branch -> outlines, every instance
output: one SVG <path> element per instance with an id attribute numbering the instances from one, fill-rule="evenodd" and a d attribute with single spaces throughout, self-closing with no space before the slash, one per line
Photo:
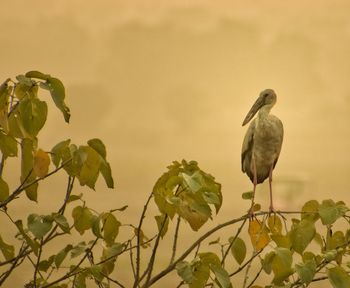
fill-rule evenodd
<path id="1" fill-rule="evenodd" d="M 238 229 L 234 237 L 231 242 L 230 242 L 228 247 L 224 254 L 223 258 L 222 259 L 221 264 L 224 268 L 226 257 L 227 257 L 230 250 L 234 242 L 237 238 L 238 236 L 241 232 L 247 220 L 247 218 L 245 219 L 244 220 L 241 225 Z"/>
<path id="2" fill-rule="evenodd" d="M 196 240 L 186 251 L 171 264 L 166 268 L 149 280 L 148 286 L 142 286 L 144 287 L 148 287 L 166 275 L 173 270 L 176 266 L 176 264 L 185 259 L 199 244 L 211 235 L 217 231 L 227 226 L 232 225 L 238 222 L 244 221 L 245 219 L 250 218 L 248 214 L 245 215 L 239 218 L 233 219 L 231 220 L 218 225 L 208 231 Z M 256 214 L 257 216 L 266 214 L 269 212 L 261 212 Z"/>
<path id="3" fill-rule="evenodd" d="M 24 246 L 24 243 L 23 243 L 18 254 L 14 259 L 14 261 L 12 261 L 12 265 L 11 265 L 10 269 L 3 273 L 0 277 L 0 288 L 2 285 L 10 275 L 17 266 L 21 265 L 25 258 L 21 256 L 26 250 L 28 247 L 29 246 Z"/>
<path id="4" fill-rule="evenodd" d="M 80 260 L 76 266 L 65 275 L 59 278 L 52 282 L 42 286 L 41 288 L 45 288 L 50 287 L 58 283 L 76 275 L 82 272 L 83 271 L 75 271 L 80 268 L 81 265 L 89 255 L 90 252 L 94 247 L 99 239 L 98 236 L 91 245 L 90 248 L 86 249 L 86 251 L 84 255 Z"/>
<path id="5" fill-rule="evenodd" d="M 165 224 L 168 219 L 168 215 L 165 215 L 165 216 L 158 234 L 155 242 L 150 260 L 149 264 L 145 272 L 148 271 L 148 275 L 147 276 L 145 285 L 146 285 L 147 288 L 151 277 L 154 265 L 156 253 L 158 248 L 159 243 Z M 144 276 L 140 277 L 143 278 L 143 277 Z"/>
<path id="6" fill-rule="evenodd" d="M 230 274 L 228 275 L 231 277 L 235 275 L 245 268 L 250 263 L 259 255 L 260 255 L 260 253 L 265 249 L 261 249 L 261 250 L 255 253 L 241 266 L 233 272 Z"/>
<path id="7" fill-rule="evenodd" d="M 42 252 L 43 244 L 43 240 L 41 240 L 40 243 L 37 259 L 36 265 L 34 265 L 35 267 L 33 280 L 34 286 L 36 288 L 37 286 L 37 277 L 39 266 L 41 256 Z"/>
<path id="8" fill-rule="evenodd" d="M 6 199 L 0 203 L 0 208 L 4 207 L 5 206 L 14 199 L 23 191 L 34 184 L 39 182 L 54 174 L 60 170 L 72 160 L 70 159 L 62 163 L 62 165 L 57 168 L 46 175 L 44 177 L 35 179 L 35 180 L 29 183 L 25 184 L 27 179 L 28 179 L 32 171 L 30 171 L 30 172 L 26 178 L 14 192 Z"/>
<path id="9" fill-rule="evenodd" d="M 146 210 L 147 212 L 148 205 L 153 195 L 153 192 L 151 192 L 145 204 L 142 212 L 137 230 L 137 238 L 136 257 L 136 275 L 134 283 L 133 288 L 136 288 L 137 287 L 139 282 L 140 266 L 140 253 L 141 255 L 140 248 L 141 244 L 140 243 L 140 237 L 141 229 L 145 216 Z"/>
<path id="10" fill-rule="evenodd" d="M 248 288 L 252 287 L 255 282 L 260 275 L 263 269 L 262 265 L 261 267 L 255 276 L 247 287 Z"/>
<path id="11" fill-rule="evenodd" d="M 171 258 L 170 263 L 171 264 L 172 264 L 175 258 L 176 251 L 177 245 L 178 236 L 180 224 L 181 220 L 181 218 L 182 217 L 178 216 L 175 230 L 174 239 L 173 245 Z"/>

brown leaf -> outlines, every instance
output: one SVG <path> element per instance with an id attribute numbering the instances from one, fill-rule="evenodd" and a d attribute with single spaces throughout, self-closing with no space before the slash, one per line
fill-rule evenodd
<path id="1" fill-rule="evenodd" d="M 255 251 L 259 251 L 262 249 L 269 243 L 270 239 L 269 234 L 268 236 L 268 231 L 267 227 L 263 224 L 256 220 L 252 220 L 251 222 L 250 220 L 248 232 L 250 236 L 253 247 Z"/>
<path id="2" fill-rule="evenodd" d="M 41 178 L 45 177 L 48 173 L 50 163 L 50 159 L 47 152 L 45 152 L 41 149 L 39 149 L 36 153 L 34 157 L 34 162 L 33 169 L 36 175 L 40 178 Z"/>

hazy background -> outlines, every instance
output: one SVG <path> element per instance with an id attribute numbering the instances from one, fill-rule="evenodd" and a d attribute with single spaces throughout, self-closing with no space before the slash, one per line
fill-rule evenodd
<path id="1" fill-rule="evenodd" d="M 224 204 L 216 221 L 223 221 L 243 214 L 250 204 L 241 199 L 241 193 L 250 190 L 252 185 L 240 169 L 240 150 L 246 127 L 241 127 L 242 121 L 261 90 L 272 87 L 277 93 L 278 101 L 272 112 L 283 121 L 285 132 L 284 142 L 280 158 L 274 174 L 275 205 L 277 209 L 298 210 L 306 200 L 314 198 L 320 200 L 330 198 L 349 202 L 350 140 L 350 3 L 345 1 L 245 1 L 140 1 L 7 1 L 1 0 L 0 35 L 0 80 L 33 70 L 38 70 L 60 78 L 66 84 L 67 102 L 72 111 L 71 124 L 65 124 L 59 111 L 50 105 L 48 122 L 41 134 L 41 148 L 48 150 L 62 139 L 71 138 L 74 143 L 81 144 L 94 137 L 101 138 L 106 145 L 117 188 L 111 191 L 100 180 L 96 192 L 86 190 L 87 204 L 101 211 L 129 204 L 129 209 L 118 217 L 123 223 L 136 223 L 143 205 L 156 180 L 173 160 L 197 160 L 201 168 L 215 176 L 222 185 Z M 16 220 L 28 213 L 48 213 L 58 208 L 64 194 L 66 178 L 62 174 L 41 187 L 39 193 L 39 204 L 18 200 L 9 207 Z M 5 287 L 14 287 L 30 279 L 32 271 L 14 274 Z M 16 163 L 9 163 L 12 168 L 5 172 L 4 178 L 15 186 L 19 178 Z M 7 242 L 11 239 L 6 233 L 15 231 L 0 214 L 0 233 Z M 259 187 L 257 196 L 264 208 L 268 208 L 268 192 L 266 183 Z M 151 218 L 146 231 L 152 235 L 156 225 Z M 152 206 L 149 214 L 152 218 L 157 209 Z M 130 276 L 122 274 L 121 278 L 127 283 Z M 208 222 L 203 229 L 214 225 Z"/>

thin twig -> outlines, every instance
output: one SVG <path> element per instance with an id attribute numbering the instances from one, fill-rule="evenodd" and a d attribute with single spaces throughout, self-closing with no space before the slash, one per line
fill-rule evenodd
<path id="1" fill-rule="evenodd" d="M 42 286 L 41 288 L 45 288 L 50 287 L 58 283 L 76 275 L 82 272 L 80 271 L 75 271 L 80 268 L 81 265 L 89 255 L 90 252 L 94 247 L 99 239 L 98 236 L 91 245 L 90 248 L 86 249 L 86 251 L 84 255 L 80 260 L 77 265 L 75 265 L 73 269 L 72 269 L 65 275 L 57 279 L 52 282 Z"/>
<path id="2" fill-rule="evenodd" d="M 253 258 L 256 258 L 263 250 L 262 248 L 260 251 L 253 253 L 253 254 L 243 265 L 238 268 L 233 272 L 228 275 L 231 277 L 235 275 L 241 271 L 255 259 Z"/>
<path id="3" fill-rule="evenodd" d="M 13 262 L 12 263 L 10 268 L 0 276 L 0 288 L 2 285 L 14 270 L 17 266 L 21 265 L 25 258 L 23 256 L 22 258 L 22 253 L 26 250 L 28 246 L 25 246 L 23 242 L 19 252 L 17 256 L 15 257 Z"/>
<path id="4" fill-rule="evenodd" d="M 30 172 L 24 180 L 16 190 L 6 199 L 0 203 L 0 208 L 4 207 L 5 206 L 14 199 L 23 191 L 36 183 L 40 182 L 41 181 L 54 174 L 60 170 L 72 160 L 70 159 L 62 163 L 62 165 L 58 167 L 54 170 L 49 173 L 43 177 L 42 178 L 38 178 L 29 183 L 26 184 L 26 179 L 27 181 L 29 177 L 32 171 L 32 169 Z"/>
<path id="5" fill-rule="evenodd" d="M 149 265 L 148 266 L 146 270 L 148 272 L 145 285 L 148 287 L 148 284 L 151 278 L 155 260 L 155 258 L 159 243 L 165 224 L 168 219 L 168 215 L 165 215 L 163 221 L 156 239 L 155 242 L 150 259 Z"/>
<path id="6" fill-rule="evenodd" d="M 141 229 L 145 216 L 146 210 L 147 212 L 148 205 L 153 195 L 153 192 L 151 192 L 144 206 L 139 222 L 139 224 L 137 228 L 137 238 L 136 257 L 136 275 L 134 283 L 133 288 L 136 288 L 137 287 L 140 280 L 139 281 L 140 269 L 140 259 L 141 255 L 140 246 L 141 246 L 140 241 Z"/>
<path id="7" fill-rule="evenodd" d="M 249 215 L 247 214 L 243 216 L 223 223 L 216 226 L 208 231 L 196 240 L 187 250 L 170 265 L 166 268 L 150 279 L 148 285 L 150 286 L 173 270 L 176 266 L 176 264 L 185 259 L 200 243 L 217 231 L 227 226 L 232 225 L 238 222 L 244 221 Z M 260 212 L 255 215 L 263 215 L 269 212 Z M 146 287 L 148 286 L 143 286 Z"/>
<path id="8" fill-rule="evenodd" d="M 262 265 L 261 267 L 255 276 L 252 280 L 247 287 L 248 288 L 252 287 L 255 282 L 260 275 L 263 269 Z"/>
<path id="9" fill-rule="evenodd" d="M 249 270 L 251 269 L 252 261 L 249 261 L 247 265 L 246 271 L 245 271 L 243 284 L 242 288 L 246 288 L 247 283 L 249 276 Z M 255 250 L 254 252 L 253 250 L 253 257 L 256 253 Z"/>
<path id="10" fill-rule="evenodd" d="M 0 178 L 2 176 L 3 172 L 4 165 L 5 161 L 5 157 L 4 154 L 2 154 L 0 166 Z"/>
<path id="11" fill-rule="evenodd" d="M 121 288 L 125 288 L 125 286 L 118 281 L 111 278 L 107 275 L 101 272 L 101 276 L 102 275 L 107 279 L 112 282 L 116 284 Z"/>
<path id="12" fill-rule="evenodd" d="M 130 254 L 129 252 L 130 257 L 130 261 L 133 274 L 134 278 L 136 278 L 136 272 L 133 260 L 133 254 L 132 249 L 129 250 Z M 129 239 L 130 248 L 132 244 L 130 240 Z"/>
<path id="13" fill-rule="evenodd" d="M 34 265 L 35 267 L 33 280 L 34 286 L 36 288 L 37 286 L 37 276 L 39 269 L 39 265 L 41 257 L 43 245 L 43 240 L 41 240 L 40 243 L 37 259 L 37 261 L 35 265 Z"/>
<path id="14" fill-rule="evenodd" d="M 234 242 L 237 238 L 241 232 L 247 220 L 247 217 L 242 223 L 238 229 L 235 235 L 232 240 L 233 241 L 230 241 L 229 245 L 225 252 L 221 262 L 221 264 L 224 268 L 225 267 L 225 263 L 226 257 L 227 257 L 230 250 Z"/>
<path id="15" fill-rule="evenodd" d="M 178 236 L 179 230 L 181 219 L 181 218 L 182 217 L 178 216 L 175 230 L 173 244 L 172 253 L 171 257 L 170 264 L 172 264 L 175 258 L 176 251 L 177 245 Z"/>

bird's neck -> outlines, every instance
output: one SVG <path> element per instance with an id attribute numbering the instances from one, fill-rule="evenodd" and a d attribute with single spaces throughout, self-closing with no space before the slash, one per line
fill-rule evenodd
<path id="1" fill-rule="evenodd" d="M 271 109 L 273 106 L 274 105 L 263 105 L 265 106 L 261 107 L 258 113 L 258 118 L 262 119 L 266 118 L 269 114 Z"/>

